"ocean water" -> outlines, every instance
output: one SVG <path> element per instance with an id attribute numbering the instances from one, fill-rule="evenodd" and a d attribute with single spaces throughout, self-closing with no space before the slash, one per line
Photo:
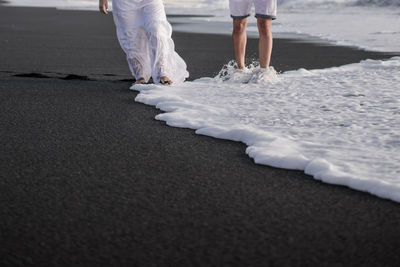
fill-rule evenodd
<path id="1" fill-rule="evenodd" d="M 257 67 L 252 66 L 246 73 L 236 73 L 232 64 L 227 64 L 218 77 L 204 78 L 167 87 L 156 85 L 136 85 L 131 88 L 140 92 L 135 101 L 155 106 L 165 112 L 155 117 L 171 126 L 195 129 L 196 133 L 243 142 L 247 145 L 246 153 L 257 163 L 276 167 L 301 170 L 324 182 L 342 185 L 400 202 L 400 56 L 387 60 L 369 60 L 344 66 L 319 70 L 307 70 L 303 69 L 277 74 L 272 71 L 261 73 Z M 400 52 L 400 0 L 278 0 L 278 19 L 273 22 L 273 33 L 277 37 L 311 38 L 334 44 L 346 45 L 374 51 Z M 190 17 L 171 16 L 170 21 L 179 23 L 173 27 L 177 31 L 231 34 L 231 21 L 229 14 L 228 0 L 165 0 L 167 14 L 194 14 L 202 16 Z M 73 9 L 97 10 L 97 0 L 11 0 L 11 5 L 42 6 Z M 255 19 L 250 17 L 248 32 L 250 36 L 257 36 Z"/>
<path id="2" fill-rule="evenodd" d="M 400 0 L 278 0 L 278 12 L 277 19 L 273 23 L 272 31 L 276 37 L 304 38 L 313 37 L 335 44 L 353 46 L 371 51 L 390 52 L 400 52 Z M 174 27 L 175 30 L 189 32 L 229 34 L 231 30 L 231 21 L 229 10 L 228 0 L 208 0 L 198 1 L 198 5 L 192 5 L 191 1 L 175 1 L 166 1 L 168 13 L 210 15 L 214 17 L 178 18 L 171 18 L 172 22 L 183 23 Z M 255 17 L 251 16 L 249 20 L 248 35 L 254 37 L 258 36 Z M 187 2 L 181 5 L 179 2 Z"/>

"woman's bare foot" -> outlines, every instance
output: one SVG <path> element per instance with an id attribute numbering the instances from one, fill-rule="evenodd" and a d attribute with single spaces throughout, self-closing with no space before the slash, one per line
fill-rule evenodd
<path id="1" fill-rule="evenodd" d="M 164 85 L 171 85 L 173 83 L 167 76 L 163 76 L 161 77 L 160 78 L 160 83 Z"/>
<path id="2" fill-rule="evenodd" d="M 146 84 L 146 82 L 144 78 L 140 78 L 136 80 L 134 84 Z"/>

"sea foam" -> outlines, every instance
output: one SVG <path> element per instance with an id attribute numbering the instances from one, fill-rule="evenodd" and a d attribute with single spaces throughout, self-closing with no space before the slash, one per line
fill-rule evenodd
<path id="1" fill-rule="evenodd" d="M 164 121 L 171 126 L 195 129 L 196 133 L 219 138 L 243 142 L 247 145 L 246 153 L 257 163 L 282 168 L 302 170 L 315 178 L 328 183 L 343 185 L 400 202 L 400 56 L 386 61 L 365 60 L 359 63 L 321 70 L 304 70 L 290 71 L 276 76 L 269 74 L 269 79 L 249 82 L 248 72 L 242 80 L 233 81 L 229 78 L 235 70 L 228 64 L 216 78 L 204 78 L 169 87 L 157 85 L 134 85 L 131 89 L 139 91 L 136 101 L 155 106 L 166 112 L 156 116 L 156 119 Z M 260 70 L 253 66 L 249 71 L 251 76 Z"/>

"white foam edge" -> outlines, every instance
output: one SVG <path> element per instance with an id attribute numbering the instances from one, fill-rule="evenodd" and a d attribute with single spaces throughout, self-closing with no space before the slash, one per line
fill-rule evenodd
<path id="1" fill-rule="evenodd" d="M 163 121 L 168 125 L 172 127 L 194 129 L 196 134 L 208 136 L 220 139 L 242 142 L 247 145 L 245 153 L 257 164 L 279 168 L 304 171 L 304 173 L 311 176 L 315 179 L 330 184 L 345 186 L 358 191 L 367 192 L 382 198 L 400 202 L 400 186 L 395 186 L 379 180 L 364 180 L 339 171 L 333 165 L 323 158 L 307 158 L 296 149 L 297 145 L 294 141 L 288 138 L 275 135 L 249 127 L 231 126 L 227 129 L 218 125 L 210 125 L 202 121 L 190 120 L 186 118 L 184 114 L 192 111 L 193 103 L 187 103 L 182 99 L 176 96 L 171 96 L 170 92 L 174 87 L 166 87 L 162 85 L 149 85 L 133 85 L 130 89 L 139 92 L 134 101 L 155 107 L 167 113 L 156 114 L 155 120 Z M 146 94 L 152 90 L 157 90 L 158 97 L 146 98 Z M 329 70 L 335 70 L 338 68 L 327 68 L 329 69 L 315 70 L 311 72 L 321 72 Z M 195 81 L 209 80 L 209 78 L 203 78 Z M 356 63 L 347 65 L 350 69 Z M 206 107 L 196 106 L 202 108 L 208 108 Z"/>

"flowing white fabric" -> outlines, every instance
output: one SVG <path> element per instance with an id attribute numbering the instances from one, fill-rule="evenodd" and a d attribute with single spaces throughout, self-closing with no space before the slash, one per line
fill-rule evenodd
<path id="1" fill-rule="evenodd" d="M 113 14 L 114 20 L 117 30 L 118 39 L 122 48 L 126 54 L 128 63 L 131 71 L 135 79 L 143 78 L 147 81 L 152 77 L 155 83 L 160 82 L 160 77 L 167 76 L 175 83 L 183 82 L 189 75 L 186 64 L 182 58 L 176 53 L 174 43 L 171 37 L 172 33 L 172 28 L 167 20 L 164 7 L 162 0 L 113 0 Z"/>

